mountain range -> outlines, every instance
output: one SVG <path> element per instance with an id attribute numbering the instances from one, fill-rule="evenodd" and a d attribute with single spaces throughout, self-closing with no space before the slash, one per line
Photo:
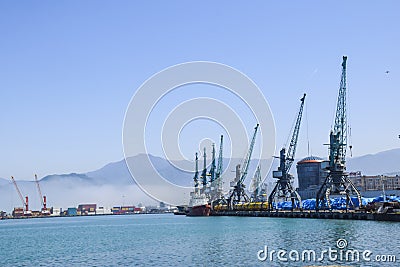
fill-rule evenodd
<path id="1" fill-rule="evenodd" d="M 49 175 L 40 179 L 41 190 L 47 197 L 49 206 L 66 208 L 84 203 L 96 203 L 100 206 L 110 207 L 121 205 L 136 205 L 140 202 L 149 205 L 156 205 L 157 203 L 139 189 L 131 175 L 125 161 L 126 160 L 110 163 L 95 171 L 85 173 L 57 174 Z M 400 149 L 394 149 L 374 154 L 366 155 L 347 159 L 347 171 L 361 171 L 363 175 L 378 175 L 383 174 L 400 175 Z M 193 172 L 183 171 L 175 167 L 166 159 L 150 155 L 140 154 L 127 160 L 134 160 L 138 169 L 139 176 L 146 177 L 152 173 L 148 170 L 140 168 L 144 160 L 148 157 L 159 174 L 173 183 L 183 186 L 189 186 L 193 184 Z M 0 210 L 11 211 L 13 207 L 23 206 L 10 179 L 0 178 Z M 16 182 L 22 193 L 30 197 L 30 205 L 32 209 L 40 209 L 41 201 L 34 181 L 25 181 L 21 180 Z M 224 181 L 231 181 L 235 175 L 234 170 L 236 164 L 240 163 L 241 159 L 224 159 L 225 170 L 224 175 Z M 250 163 L 248 177 L 245 182 L 248 186 L 258 164 L 262 166 L 268 166 L 268 160 L 261 161 L 253 159 Z M 262 177 L 267 177 L 266 183 L 270 189 L 273 185 L 273 180 L 267 170 L 262 168 Z M 278 160 L 274 160 L 271 168 L 276 169 L 278 165 Z M 294 164 L 291 172 L 296 176 Z M 225 183 L 225 188 L 229 188 L 229 183 Z M 202 166 L 201 160 L 198 166 Z"/>

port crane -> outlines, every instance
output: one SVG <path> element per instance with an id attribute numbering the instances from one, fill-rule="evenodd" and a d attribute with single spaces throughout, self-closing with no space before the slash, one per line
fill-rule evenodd
<path id="1" fill-rule="evenodd" d="M 195 156 L 195 174 L 193 179 L 194 181 L 195 191 L 197 191 L 199 186 L 199 179 L 198 162 L 198 154 L 196 151 Z"/>
<path id="2" fill-rule="evenodd" d="M 210 170 L 208 175 L 210 176 L 210 183 L 213 184 L 215 180 L 216 176 L 215 175 L 216 168 L 215 159 L 215 145 L 213 142 L 212 147 L 212 160 Z"/>
<path id="3" fill-rule="evenodd" d="M 337 104 L 334 126 L 330 133 L 329 152 L 329 165 L 326 169 L 329 173 L 317 193 L 316 200 L 316 209 L 325 208 L 331 209 L 330 196 L 332 194 L 346 196 L 346 211 L 349 205 L 351 201 L 350 194 L 354 192 L 356 193 L 360 207 L 361 205 L 361 194 L 348 177 L 348 173 L 346 171 L 346 163 L 347 133 L 346 95 L 346 68 L 347 56 L 343 56 L 341 79 Z"/>
<path id="4" fill-rule="evenodd" d="M 201 179 L 203 188 L 202 187 L 203 194 L 206 190 L 207 182 L 207 172 L 206 155 L 206 149 L 204 146 L 203 159 L 203 170 L 201 175 Z"/>
<path id="5" fill-rule="evenodd" d="M 306 95 L 305 93 L 301 99 L 300 98 L 301 103 L 292 135 L 289 147 L 287 153 L 285 147 L 280 150 L 280 164 L 277 171 L 273 171 L 273 177 L 278 179 L 275 186 L 272 191 L 269 197 L 268 201 L 269 209 L 273 209 L 273 202 L 276 196 L 279 198 L 284 199 L 284 202 L 291 198 L 292 204 L 292 209 L 295 205 L 295 200 L 299 201 L 299 207 L 301 207 L 301 199 L 299 195 L 292 185 L 293 176 L 289 172 L 292 165 L 294 161 L 298 138 L 301 122 L 304 104 Z"/>
<path id="6" fill-rule="evenodd" d="M 242 202 L 248 202 L 249 198 L 246 193 L 244 189 L 245 189 L 244 181 L 246 178 L 254 146 L 256 136 L 259 125 L 258 123 L 254 129 L 254 133 L 247 153 L 241 170 L 240 171 L 240 177 L 233 186 L 233 189 L 228 199 L 228 206 L 232 209 L 234 204 L 236 204 Z"/>
<path id="7" fill-rule="evenodd" d="M 214 206 L 218 204 L 227 204 L 226 200 L 223 195 L 222 181 L 223 165 L 223 135 L 221 135 L 220 140 L 219 152 L 218 157 L 217 165 L 215 171 L 215 177 L 214 181 L 212 185 L 212 194 L 211 198 L 213 206 Z"/>
<path id="8" fill-rule="evenodd" d="M 252 194 L 251 195 L 251 201 L 254 202 L 258 201 L 260 197 L 260 193 L 262 190 L 261 188 L 262 184 L 261 173 L 261 169 L 260 165 L 259 165 L 256 170 L 255 174 L 252 180 L 251 189 Z"/>
<path id="9" fill-rule="evenodd" d="M 11 176 L 11 179 L 15 187 L 20 199 L 24 209 L 24 212 L 25 214 L 28 213 L 29 209 L 29 203 L 28 196 L 25 197 L 25 201 L 21 193 L 15 180 L 13 176 Z"/>
<path id="10" fill-rule="evenodd" d="M 218 179 L 222 176 L 223 168 L 223 135 L 221 135 L 220 140 L 220 144 L 218 158 L 216 174 L 216 179 Z"/>
<path id="11" fill-rule="evenodd" d="M 35 173 L 35 181 L 38 191 L 41 201 L 42 207 L 42 211 L 41 209 L 42 214 L 50 214 L 50 213 L 47 209 L 47 205 L 46 196 L 43 196 L 41 190 L 38 179 L 37 180 L 37 176 Z"/>

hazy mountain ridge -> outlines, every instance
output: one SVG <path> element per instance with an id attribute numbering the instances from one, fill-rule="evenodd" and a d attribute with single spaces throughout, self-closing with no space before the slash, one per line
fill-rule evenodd
<path id="1" fill-rule="evenodd" d="M 10 181 L 6 179 L 2 178 L 0 178 L 0 186 L 6 185 L 6 184 L 10 183 Z"/>
<path id="2" fill-rule="evenodd" d="M 353 158 L 349 157 L 347 160 L 347 171 L 361 171 L 365 175 L 372 175 L 391 174 L 400 173 L 400 150 L 398 147 L 397 149 L 393 149 L 385 151 L 380 152 L 375 154 L 370 154 L 358 157 Z"/>

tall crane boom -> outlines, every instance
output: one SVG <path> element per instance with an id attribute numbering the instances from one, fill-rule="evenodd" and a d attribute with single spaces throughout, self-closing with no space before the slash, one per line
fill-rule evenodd
<path id="1" fill-rule="evenodd" d="M 35 181 L 37 186 L 38 192 L 40 197 L 43 210 L 47 210 L 46 196 L 43 196 L 41 190 L 38 179 L 37 180 L 37 176 L 35 173 Z"/>
<path id="2" fill-rule="evenodd" d="M 297 199 L 300 208 L 301 206 L 301 199 L 299 195 L 292 185 L 293 176 L 288 173 L 294 161 L 297 144 L 300 128 L 304 105 L 306 94 L 300 99 L 301 102 L 299 112 L 298 112 L 294 128 L 289 146 L 287 153 L 285 148 L 281 149 L 279 158 L 280 160 L 280 164 L 277 171 L 273 171 L 273 178 L 278 178 L 276 184 L 269 197 L 269 209 L 273 209 L 273 203 L 276 196 L 286 202 L 289 198 L 292 202 L 292 209 L 295 205 L 295 200 Z"/>
<path id="3" fill-rule="evenodd" d="M 15 187 L 20 199 L 22 204 L 25 209 L 25 211 L 28 211 L 29 209 L 28 203 L 28 199 L 26 196 L 26 202 L 24 199 L 21 193 L 13 176 L 11 176 L 11 179 Z"/>
<path id="4" fill-rule="evenodd" d="M 244 180 L 246 179 L 247 174 L 255 142 L 255 139 L 259 125 L 258 123 L 254 129 L 254 133 L 252 137 L 248 151 L 244 160 L 244 162 L 242 168 L 240 172 L 240 177 L 236 182 L 230 195 L 228 199 L 228 204 L 230 208 L 233 208 L 234 204 L 236 204 L 243 201 L 244 202 L 248 202 L 249 198 L 244 190 L 245 186 L 244 184 Z"/>
<path id="5" fill-rule="evenodd" d="M 316 200 L 316 209 L 328 207 L 327 208 L 331 209 L 330 198 L 331 193 L 337 195 L 346 196 L 346 209 L 348 209 L 349 204 L 351 201 L 350 193 L 356 193 L 360 207 L 361 205 L 361 194 L 348 177 L 348 173 L 346 173 L 346 167 L 345 162 L 347 143 L 347 131 L 346 96 L 346 71 L 347 57 L 343 56 L 341 79 L 337 103 L 334 126 L 330 133 L 329 144 L 329 165 L 327 168 L 328 174 L 324 182 L 317 193 Z"/>
<path id="6" fill-rule="evenodd" d="M 301 122 L 304 104 L 306 94 L 304 93 L 303 97 L 300 99 L 301 103 L 299 112 L 297 117 L 295 126 L 290 143 L 288 150 L 286 155 L 285 168 L 284 167 L 286 173 L 289 171 L 294 161 L 297 144 L 299 133 Z"/>
<path id="7" fill-rule="evenodd" d="M 216 175 L 217 183 L 217 190 L 220 192 L 218 193 L 222 193 L 222 176 L 221 178 L 223 171 L 223 135 L 221 135 L 220 140 L 220 144 L 218 158 Z"/>
<path id="8" fill-rule="evenodd" d="M 337 103 L 334 127 L 333 132 L 331 132 L 330 149 L 330 166 L 332 169 L 335 164 L 340 164 L 344 166 L 345 162 L 347 143 L 347 123 L 346 100 L 346 66 L 347 58 L 345 55 L 343 58 L 341 79 Z"/>
<path id="9" fill-rule="evenodd" d="M 211 180 L 210 178 L 211 183 L 210 198 L 213 206 L 216 205 L 222 201 L 226 203 L 225 199 L 223 195 L 222 181 L 223 163 L 223 135 L 221 135 L 218 159 L 217 166 L 215 166 L 215 144 L 213 144 L 213 151 L 212 162 L 210 172 Z"/>
<path id="10" fill-rule="evenodd" d="M 241 177 L 239 181 L 237 182 L 243 184 L 244 180 L 246 179 L 250 161 L 254 146 L 257 132 L 259 125 L 258 123 L 254 129 L 254 133 L 250 144 L 249 149 L 245 158 L 245 160 L 241 170 Z"/>
<path id="11" fill-rule="evenodd" d="M 199 185 L 199 179 L 198 164 L 198 154 L 196 151 L 195 156 L 195 174 L 193 179 L 194 181 L 195 188 L 197 189 Z"/>
<path id="12" fill-rule="evenodd" d="M 209 174 L 210 178 L 210 182 L 213 183 L 216 177 L 215 174 L 216 169 L 215 156 L 215 145 L 213 142 L 212 147 L 212 160 L 210 169 Z"/>
<path id="13" fill-rule="evenodd" d="M 35 180 L 38 191 L 41 201 L 42 206 L 44 205 L 43 201 L 43 197 L 40 187 L 39 182 L 37 178 L 37 176 L 35 173 Z"/>
<path id="14" fill-rule="evenodd" d="M 205 190 L 205 188 L 207 184 L 207 172 L 206 155 L 206 149 L 204 146 L 203 161 L 203 169 L 201 177 L 202 179 L 203 190 Z"/>

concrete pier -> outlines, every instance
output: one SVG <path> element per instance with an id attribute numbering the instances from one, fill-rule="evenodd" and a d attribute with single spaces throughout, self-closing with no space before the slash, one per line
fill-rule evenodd
<path id="1" fill-rule="evenodd" d="M 211 211 L 210 216 L 236 216 L 259 217 L 271 217 L 294 218 L 324 219 L 332 219 L 355 220 L 363 220 L 386 221 L 391 221 L 400 222 L 400 214 L 380 213 L 371 213 L 351 211 L 352 212 L 338 211 L 275 211 L 233 211 Z"/>

